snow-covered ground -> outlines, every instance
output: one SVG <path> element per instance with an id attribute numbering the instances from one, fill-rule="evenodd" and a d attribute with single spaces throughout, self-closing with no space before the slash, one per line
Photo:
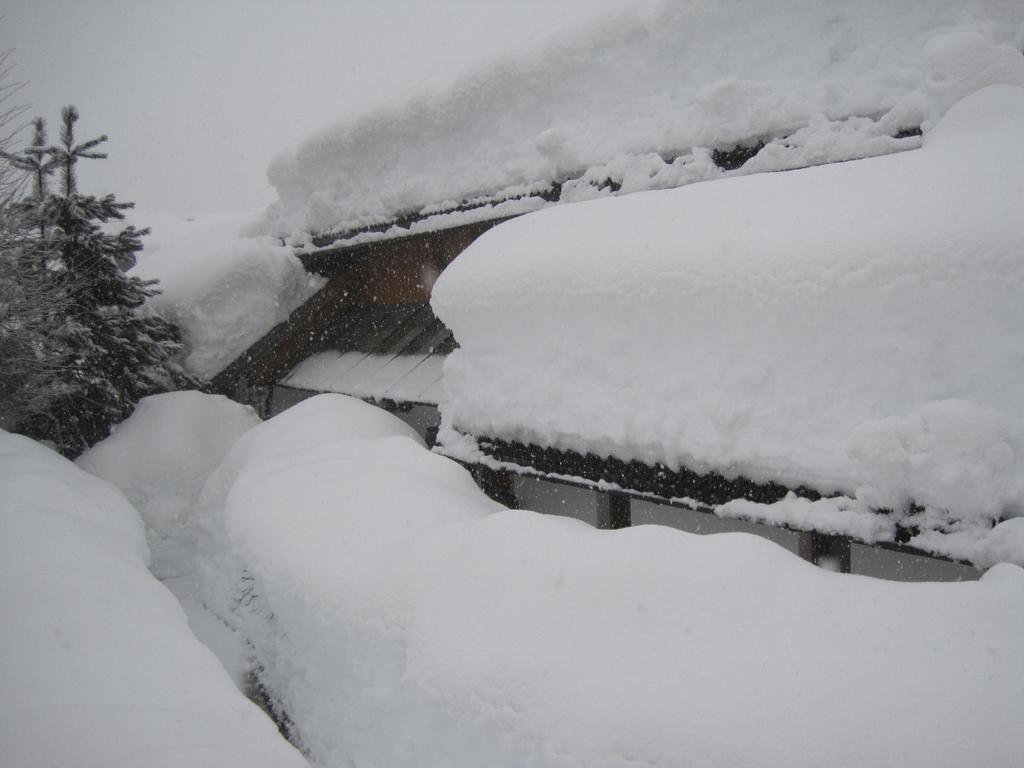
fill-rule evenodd
<path id="1" fill-rule="evenodd" d="M 0 764 L 21 768 L 71 766 L 139 768 L 304 766 L 303 757 L 280 737 L 271 721 L 239 692 L 214 655 L 195 638 L 176 600 L 147 570 L 148 554 L 140 516 L 113 486 L 76 468 L 56 453 L 25 438 L 0 432 L 0 665 Z M 158 443 L 161 435 L 149 435 L 150 443 Z"/>
<path id="2" fill-rule="evenodd" d="M 207 483 L 199 503 L 203 597 L 251 640 L 265 681 L 315 763 L 324 765 L 577 766 L 785 766 L 1017 766 L 1024 747 L 1016 716 L 1024 702 L 1018 651 L 1024 638 L 1024 570 L 998 565 L 976 583 L 907 585 L 825 572 L 756 537 L 738 534 L 701 537 L 657 526 L 603 533 L 575 520 L 502 509 L 481 494 L 463 469 L 423 449 L 399 420 L 341 395 L 320 395 L 245 433 Z"/>
<path id="3" fill-rule="evenodd" d="M 305 272 L 300 262 L 278 240 L 250 233 L 256 216 L 234 215 L 182 217 L 133 211 L 129 216 L 133 224 L 151 227 L 152 233 L 143 240 L 145 248 L 131 274 L 146 279 L 158 279 L 161 293 L 148 304 L 181 329 L 185 348 L 185 364 L 189 371 L 205 380 L 213 377 L 312 295 L 323 282 Z"/>
<path id="4" fill-rule="evenodd" d="M 1024 84 L 1024 5 L 1013 0 L 934 0 L 927 2 L 812 0 L 725 0 L 713 3 L 684 3 L 662 0 L 588 22 L 537 49 L 466 71 L 452 88 L 426 93 L 404 104 L 365 113 L 314 135 L 274 160 L 268 174 L 280 197 L 268 220 L 271 231 L 304 242 L 306 234 L 378 224 L 400 213 L 424 213 L 480 195 L 528 194 L 537 184 L 574 179 L 560 191 L 563 202 L 603 194 L 594 188 L 611 179 L 626 191 L 677 186 L 722 175 L 711 161 L 711 149 L 776 137 L 744 171 L 771 170 L 876 155 L 916 145 L 917 139 L 893 139 L 900 130 L 931 125 L 957 100 L 987 84 Z M 476 213 L 437 218 L 431 226 L 448 226 Z M 505 204 L 504 213 L 516 212 L 514 202 Z"/>
<path id="5" fill-rule="evenodd" d="M 152 397 L 78 464 L 119 484 L 142 514 L 160 571 L 210 624 L 207 606 L 229 625 L 234 644 L 205 635 L 224 662 L 254 670 L 314 766 L 660 766 L 690 764 L 721 768 L 882 765 L 1017 768 L 1024 740 L 1016 723 L 1024 701 L 1019 655 L 1024 639 L 1024 570 L 1002 563 L 971 584 L 905 584 L 831 573 L 808 564 L 768 541 L 744 534 L 698 536 L 658 526 L 601 532 L 575 520 L 506 509 L 484 497 L 463 468 L 427 450 L 408 426 L 382 410 L 342 395 L 320 395 L 256 426 L 250 411 L 217 396 L 180 393 Z M 263 716 L 231 687 L 228 676 L 196 642 L 171 596 L 148 575 L 140 517 L 115 489 L 24 438 L 4 435 L 0 444 L 3 531 L 0 588 L 7 621 L 2 632 L 0 744 L 17 765 L 302 765 Z"/>
<path id="6" fill-rule="evenodd" d="M 996 518 L 1024 512 L 1024 411 L 1019 394 L 1024 377 L 1024 261 L 1024 183 L 1024 89 L 993 85 L 966 98 L 928 132 L 919 151 L 783 173 L 743 177 L 550 209 L 501 225 L 482 236 L 443 273 L 434 287 L 432 305 L 461 345 L 446 361 L 442 410 L 448 428 L 575 450 L 809 485 L 825 492 L 841 491 L 871 507 L 903 508 L 911 500 L 931 510 L 918 524 L 950 532 L 977 521 L 985 531 Z M 451 429 L 440 437 L 457 446 Z"/>

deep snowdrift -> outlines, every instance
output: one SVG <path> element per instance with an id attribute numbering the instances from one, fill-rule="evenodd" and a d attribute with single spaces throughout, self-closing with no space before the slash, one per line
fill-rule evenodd
<path id="1" fill-rule="evenodd" d="M 206 380 L 213 377 L 300 305 L 323 283 L 307 274 L 290 250 L 268 237 L 245 235 L 245 229 L 252 224 L 252 216 L 213 216 L 184 220 L 172 216 L 132 213 L 132 220 L 143 226 L 153 225 L 154 232 L 144 240 L 145 249 L 131 273 L 144 279 L 159 279 L 160 295 L 151 299 L 148 305 L 182 329 L 188 371 Z"/>
<path id="2" fill-rule="evenodd" d="M 665 1 L 587 25 L 545 47 L 470 72 L 449 91 L 426 94 L 401 107 L 379 110 L 314 134 L 299 147 L 276 158 L 267 172 L 280 197 L 270 216 L 272 230 L 279 234 L 314 232 L 376 224 L 398 213 L 422 211 L 487 193 L 525 194 L 532 184 L 584 177 L 561 191 L 563 201 L 596 194 L 589 182 L 616 181 L 625 191 L 676 186 L 718 175 L 708 149 L 801 131 L 788 141 L 768 146 L 748 170 L 770 170 L 891 152 L 902 145 L 887 136 L 907 128 L 930 125 L 956 100 L 989 83 L 1024 83 L 1024 5 L 1013 0 L 937 0 L 926 2 L 788 0 L 769 4 L 756 0 L 684 3 Z M 461 218 L 457 216 L 433 224 L 447 227 Z"/>
<path id="3" fill-rule="evenodd" d="M 855 492 L 870 506 L 900 508 L 911 500 L 959 518 L 991 518 L 1024 510 L 1024 334 L 1024 215 L 1024 144 L 1024 89 L 995 85 L 963 100 L 926 136 L 922 150 L 838 165 L 742 178 L 551 209 L 507 223 L 483 235 L 442 274 L 433 291 L 434 312 L 452 329 L 461 347 L 445 362 L 446 424 L 467 432 L 632 458 Z"/>
<path id="4" fill-rule="evenodd" d="M 215 657 L 192 636 L 176 600 L 147 571 L 147 551 L 139 516 L 114 487 L 79 470 L 53 452 L 27 439 L 0 432 L 0 691 L 0 752 L 3 764 L 21 768 L 67 766 L 146 768 L 304 766 L 303 758 L 279 736 L 270 720 L 237 690 Z"/>
<path id="5" fill-rule="evenodd" d="M 317 764 L 403 766 L 662 766 L 688 764 L 723 768 L 881 765 L 1016 768 L 1024 751 L 1024 733 L 1016 726 L 1024 699 L 1018 652 L 1024 639 L 1024 570 L 999 565 L 974 584 L 896 584 L 825 572 L 758 538 L 739 534 L 700 537 L 652 525 L 609 533 L 566 519 L 501 509 L 479 492 L 463 469 L 419 447 L 398 420 L 348 397 L 324 395 L 303 402 L 244 435 L 203 490 L 199 513 L 209 536 L 201 561 L 207 598 L 252 639 L 267 683 Z"/>

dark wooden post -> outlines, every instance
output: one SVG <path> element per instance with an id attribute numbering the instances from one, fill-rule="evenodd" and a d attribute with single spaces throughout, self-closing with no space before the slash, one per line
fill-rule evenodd
<path id="1" fill-rule="evenodd" d="M 597 493 L 597 515 L 596 526 L 600 529 L 619 529 L 631 526 L 631 518 L 630 499 L 626 494 L 615 492 Z"/>
<path id="2" fill-rule="evenodd" d="M 799 555 L 810 562 L 822 566 L 844 573 L 851 573 L 851 551 L 850 540 L 845 537 L 822 534 L 814 532 L 801 532 L 799 542 Z"/>
<path id="3" fill-rule="evenodd" d="M 233 399 L 237 402 L 252 406 L 262 420 L 270 417 L 270 403 L 272 392 L 272 386 L 252 384 L 244 373 L 238 379 L 235 386 Z"/>
<path id="4" fill-rule="evenodd" d="M 477 483 L 487 496 L 510 508 L 518 508 L 518 501 L 515 495 L 512 481 L 513 473 L 503 470 L 497 470 L 481 465 L 475 465 L 471 471 Z"/>

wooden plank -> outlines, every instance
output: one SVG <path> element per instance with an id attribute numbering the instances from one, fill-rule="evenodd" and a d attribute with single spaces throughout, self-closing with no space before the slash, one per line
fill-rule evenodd
<path id="1" fill-rule="evenodd" d="M 377 351 L 397 356 L 404 353 L 411 354 L 411 352 L 405 352 L 410 346 L 411 342 L 422 335 L 431 325 L 435 319 L 428 303 L 418 306 L 413 313 L 407 316 L 401 321 L 393 334 L 379 346 Z"/>
<path id="2" fill-rule="evenodd" d="M 432 353 L 436 345 L 451 333 L 438 318 L 430 311 L 430 320 L 421 328 L 420 333 L 410 340 L 401 350 L 401 354 L 407 354 Z M 431 310 L 428 304 L 426 309 Z"/>
<path id="3" fill-rule="evenodd" d="M 383 354 L 390 350 L 396 340 L 402 337 L 404 325 L 422 311 L 423 305 L 407 304 L 384 308 L 378 320 L 368 334 L 358 340 L 357 345 L 363 351 Z"/>
<path id="4" fill-rule="evenodd" d="M 347 296 L 345 305 L 339 309 L 334 319 L 335 327 L 332 334 L 327 338 L 327 348 L 336 350 L 340 352 L 351 351 L 369 352 L 369 349 L 360 347 L 359 341 L 370 335 L 375 327 L 378 327 L 386 313 L 384 308 L 363 305 L 354 303 Z"/>

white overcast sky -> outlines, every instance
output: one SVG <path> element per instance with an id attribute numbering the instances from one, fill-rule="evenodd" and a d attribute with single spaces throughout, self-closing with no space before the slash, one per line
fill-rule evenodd
<path id="1" fill-rule="evenodd" d="M 0 49 L 13 49 L 17 79 L 26 82 L 19 99 L 31 105 L 31 115 L 45 116 L 55 132 L 61 106 L 72 102 L 81 110 L 80 139 L 107 132 L 109 160 L 93 161 L 82 172 L 83 188 L 135 201 L 140 209 L 178 213 L 237 212 L 258 210 L 276 198 L 264 175 L 269 159 L 316 129 L 361 113 L 373 105 L 399 100 L 421 88 L 445 83 L 472 64 L 528 47 L 603 11 L 629 6 L 629 0 L 285 0 L 0 0 Z"/>

